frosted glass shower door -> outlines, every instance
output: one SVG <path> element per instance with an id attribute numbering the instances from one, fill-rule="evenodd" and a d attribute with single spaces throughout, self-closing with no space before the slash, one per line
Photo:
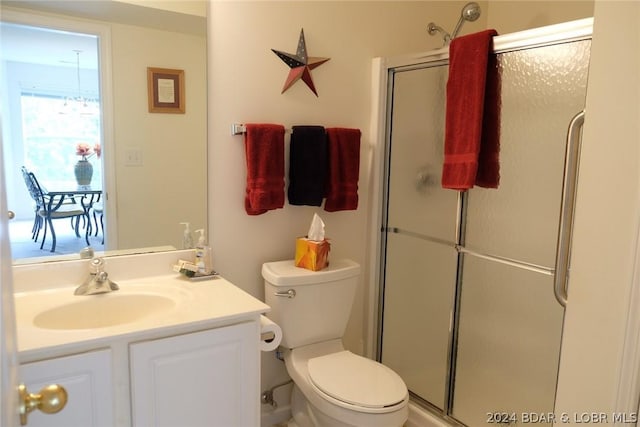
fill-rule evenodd
<path id="1" fill-rule="evenodd" d="M 487 254 L 515 259 L 537 265 L 553 268 L 558 228 L 567 132 L 570 121 L 576 114 L 584 109 L 590 48 L 590 40 L 509 52 L 498 55 L 502 79 L 501 100 L 500 185 L 498 190 L 475 187 L 468 192 L 468 208 L 466 221 L 465 244 L 468 248 Z"/>
<path id="2" fill-rule="evenodd" d="M 384 307 L 381 361 L 401 375 L 411 392 L 440 409 L 444 408 L 449 366 L 449 329 L 454 298 L 457 258 L 455 247 L 457 199 L 457 193 L 441 189 L 443 150 L 444 89 L 448 67 L 443 62 L 432 66 L 395 72 L 391 78 L 393 83 L 392 132 L 388 157 L 389 180 L 388 188 Z"/>
<path id="3" fill-rule="evenodd" d="M 544 46 L 524 47 L 497 54 L 502 77 L 501 114 L 500 189 L 474 188 L 465 193 L 441 189 L 447 64 L 441 60 L 393 69 L 389 73 L 390 111 L 387 124 L 388 137 L 383 231 L 382 300 L 379 359 L 400 374 L 416 401 L 469 427 L 495 424 L 504 419 L 493 419 L 487 414 L 501 412 L 515 415 L 507 420 L 523 424 L 522 413 L 553 413 L 564 309 L 555 299 L 553 287 L 560 215 L 567 132 L 571 119 L 584 108 L 591 40 L 579 40 Z"/>
<path id="4" fill-rule="evenodd" d="M 543 414 L 553 412 L 563 322 L 564 308 L 555 300 L 553 283 L 560 213 L 567 130 L 572 117 L 584 109 L 590 46 L 590 40 L 506 52 L 498 56 L 502 75 L 501 182 L 498 190 L 475 188 L 468 191 L 464 249 L 459 289 L 460 295 L 452 416 L 469 426 L 493 425 L 495 421 L 486 413 L 501 412 L 513 415 L 509 421 L 526 422 L 521 417 L 527 413 Z"/>

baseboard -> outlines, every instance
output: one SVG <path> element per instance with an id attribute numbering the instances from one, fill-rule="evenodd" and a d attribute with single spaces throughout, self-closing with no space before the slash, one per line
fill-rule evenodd
<path id="1" fill-rule="evenodd" d="M 407 421 L 404 427 L 452 427 L 452 425 L 443 420 L 427 411 L 414 403 L 410 401 L 409 404 L 409 416 Z"/>
<path id="2" fill-rule="evenodd" d="M 410 401 L 409 404 L 409 417 L 404 427 L 452 427 L 452 425 L 437 417 Z M 261 415 L 261 427 L 271 427 L 278 424 L 286 423 L 291 417 L 291 410 L 290 405 L 283 405 L 269 412 L 263 411 Z"/>
<path id="3" fill-rule="evenodd" d="M 261 415 L 261 427 L 271 427 L 277 424 L 281 424 L 287 422 L 291 417 L 291 409 L 289 404 L 283 405 L 276 408 L 267 412 L 263 411 Z"/>

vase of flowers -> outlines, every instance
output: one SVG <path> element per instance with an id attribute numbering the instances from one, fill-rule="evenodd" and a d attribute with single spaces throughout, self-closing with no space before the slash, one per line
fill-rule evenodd
<path id="1" fill-rule="evenodd" d="M 92 149 L 89 144 L 83 143 L 79 143 L 76 147 L 76 154 L 82 157 L 75 165 L 74 172 L 77 183 L 80 186 L 86 186 L 90 185 L 93 174 L 93 166 L 88 160 L 91 156 L 96 155 L 99 159 L 101 152 L 101 145 L 96 143 Z"/>

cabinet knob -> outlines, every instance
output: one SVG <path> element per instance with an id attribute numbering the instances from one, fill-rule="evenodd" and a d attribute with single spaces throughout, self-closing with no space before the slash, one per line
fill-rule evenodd
<path id="1" fill-rule="evenodd" d="M 29 393 L 24 384 L 18 386 L 19 396 L 19 405 L 20 421 L 22 426 L 27 425 L 27 415 L 31 412 L 36 409 L 48 414 L 56 413 L 63 409 L 67 402 L 68 398 L 67 392 L 62 386 L 55 384 L 49 385 L 41 389 L 39 393 Z"/>
<path id="2" fill-rule="evenodd" d="M 15 213 L 13 211 L 9 210 L 8 213 L 8 219 L 10 220 L 15 218 Z"/>

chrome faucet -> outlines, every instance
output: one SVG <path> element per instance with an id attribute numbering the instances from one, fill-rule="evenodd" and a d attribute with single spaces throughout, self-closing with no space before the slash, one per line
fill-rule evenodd
<path id="1" fill-rule="evenodd" d="M 74 291 L 74 295 L 92 295 L 110 292 L 120 289 L 117 285 L 109 279 L 106 271 L 104 271 L 104 260 L 99 257 L 93 257 L 90 262 L 90 273 L 88 278 Z"/>
<path id="2" fill-rule="evenodd" d="M 88 246 L 80 250 L 79 255 L 81 259 L 90 259 L 94 258 L 94 251 L 92 247 L 90 246 Z"/>

